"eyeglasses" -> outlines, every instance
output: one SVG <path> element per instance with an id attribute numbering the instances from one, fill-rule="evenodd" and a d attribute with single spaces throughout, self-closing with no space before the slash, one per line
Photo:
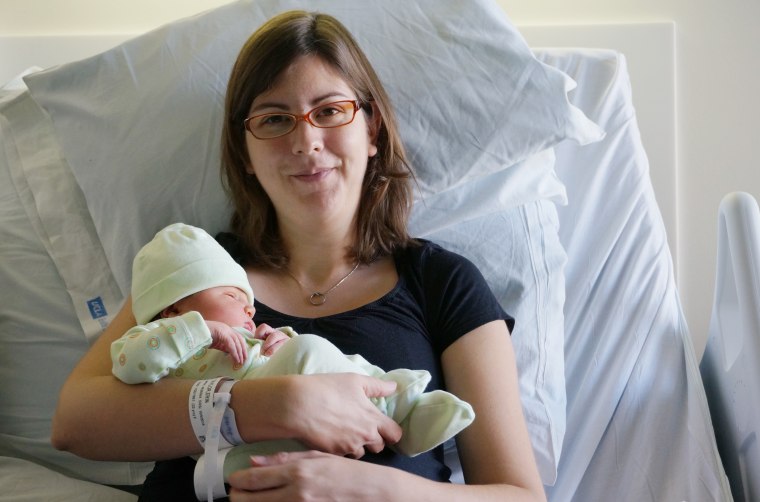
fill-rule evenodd
<path id="1" fill-rule="evenodd" d="M 334 128 L 346 125 L 353 121 L 357 112 L 361 107 L 361 102 L 357 100 L 353 101 L 347 100 L 323 104 L 302 115 L 287 113 L 268 113 L 251 116 L 244 120 L 245 129 L 258 139 L 272 139 L 286 135 L 295 130 L 300 119 L 317 128 Z"/>

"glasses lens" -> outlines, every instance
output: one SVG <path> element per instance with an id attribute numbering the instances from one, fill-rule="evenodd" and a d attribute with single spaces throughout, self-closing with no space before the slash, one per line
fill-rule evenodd
<path id="1" fill-rule="evenodd" d="M 296 120 L 294 116 L 285 114 L 266 114 L 251 118 L 249 122 L 249 128 L 256 138 L 272 138 L 289 133 L 294 128 Z"/>
<path id="2" fill-rule="evenodd" d="M 353 120 L 355 113 L 355 107 L 353 102 L 349 101 L 338 102 L 326 104 L 316 108 L 309 113 L 309 118 L 312 123 L 318 127 L 327 128 L 336 127 L 348 124 Z"/>

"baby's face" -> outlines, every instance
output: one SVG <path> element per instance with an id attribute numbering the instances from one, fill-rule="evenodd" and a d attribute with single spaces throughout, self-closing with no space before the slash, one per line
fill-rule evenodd
<path id="1" fill-rule="evenodd" d="M 237 287 L 221 286 L 203 290 L 178 301 L 175 305 L 181 315 L 190 311 L 198 311 L 205 320 L 223 322 L 233 327 L 243 327 L 253 332 L 255 327 L 252 318 L 255 310 L 248 302 L 247 295 Z"/>

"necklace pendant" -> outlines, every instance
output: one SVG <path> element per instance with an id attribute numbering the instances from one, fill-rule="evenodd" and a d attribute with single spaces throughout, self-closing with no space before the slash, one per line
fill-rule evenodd
<path id="1" fill-rule="evenodd" d="M 360 263 L 357 261 L 353 268 L 342 278 L 335 284 L 324 292 L 317 291 L 312 293 L 306 301 L 313 306 L 320 306 L 326 303 L 328 294 L 329 294 L 347 280 L 359 267 Z M 308 291 L 298 279 L 288 270 L 286 270 L 287 274 L 304 290 Z"/>
<path id="2" fill-rule="evenodd" d="M 310 295 L 310 296 L 308 300 L 311 305 L 315 306 L 319 306 L 323 305 L 326 301 L 327 299 L 326 295 L 320 292 L 315 292 Z"/>

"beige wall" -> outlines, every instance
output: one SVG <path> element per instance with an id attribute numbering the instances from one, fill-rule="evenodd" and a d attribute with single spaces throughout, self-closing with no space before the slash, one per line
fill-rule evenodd
<path id="1" fill-rule="evenodd" d="M 760 18 L 760 4 L 755 0 L 617 0 L 497 0 L 516 24 L 585 24 L 601 22 L 670 21 L 676 22 L 677 134 L 678 171 L 676 192 L 678 255 L 678 278 L 683 304 L 699 356 L 703 351 L 711 308 L 714 277 L 717 208 L 723 194 L 737 190 L 747 191 L 760 198 L 760 173 L 752 147 L 759 143 L 760 117 L 760 58 L 756 52 L 760 46 L 760 30 L 755 26 Z M 22 35 L 144 32 L 167 22 L 223 4 L 225 0 L 30 0 L 4 0 L 0 6 L 0 35 Z"/>

